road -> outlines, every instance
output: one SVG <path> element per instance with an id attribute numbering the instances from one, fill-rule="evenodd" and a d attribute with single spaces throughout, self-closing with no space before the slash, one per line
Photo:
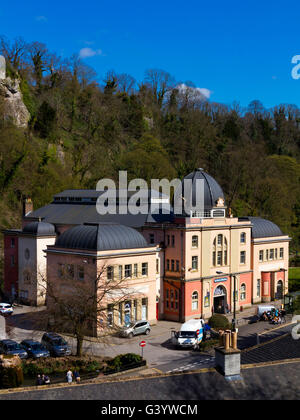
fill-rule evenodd
<path id="1" fill-rule="evenodd" d="M 186 349 L 177 349 L 171 344 L 170 339 L 172 330 L 178 330 L 180 326 L 178 322 L 163 321 L 159 321 L 157 326 L 152 327 L 150 336 L 138 336 L 131 339 L 115 337 L 111 337 L 101 342 L 97 341 L 85 341 L 83 347 L 85 352 L 91 355 L 113 357 L 119 354 L 131 352 L 141 354 L 140 341 L 145 339 L 144 357 L 147 361 L 148 366 L 165 373 L 170 372 L 180 372 L 202 368 L 208 368 L 214 366 L 214 352 L 201 353 Z M 25 307 L 16 309 L 14 315 L 7 321 L 7 336 L 19 342 L 25 339 L 41 339 L 43 332 L 38 329 L 32 329 L 32 323 L 34 319 L 41 317 L 43 308 L 38 308 Z M 259 338 L 261 342 L 268 340 L 283 334 L 291 330 L 291 326 L 285 326 L 282 328 L 273 330 L 274 326 L 260 321 L 259 323 L 240 326 L 238 345 L 240 349 L 251 347 L 257 344 L 257 334 L 260 334 Z M 71 345 L 74 353 L 76 349 L 76 340 L 69 337 L 67 339 Z"/>

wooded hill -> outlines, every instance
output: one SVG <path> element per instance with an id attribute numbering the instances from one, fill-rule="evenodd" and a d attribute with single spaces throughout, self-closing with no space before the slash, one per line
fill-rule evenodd
<path id="1" fill-rule="evenodd" d="M 64 60 L 49 51 L 45 45 L 37 42 L 29 44 L 20 38 L 13 41 L 0 38 L 0 53 L 7 59 L 7 75 L 14 79 L 19 79 L 24 101 L 31 116 L 27 129 L 16 128 L 5 115 L 3 106 L 5 99 L 0 97 L 0 223 L 1 227 L 17 227 L 20 223 L 22 198 L 29 195 L 37 208 L 51 201 L 53 194 L 68 188 L 95 188 L 98 180 L 104 177 L 110 177 L 118 181 L 118 170 L 128 170 L 129 178 L 181 178 L 198 167 L 202 167 L 220 183 L 226 195 L 227 206 L 232 208 L 233 214 L 239 216 L 260 216 L 268 218 L 278 224 L 284 232 L 292 235 L 291 252 L 300 249 L 300 111 L 296 105 L 283 104 L 268 110 L 258 101 L 253 101 L 245 110 L 237 104 L 230 106 L 209 102 L 191 82 L 178 82 L 166 71 L 153 69 L 145 71 L 145 79 L 139 82 L 129 75 L 110 72 L 100 82 L 94 71 L 85 65 L 76 57 Z"/>

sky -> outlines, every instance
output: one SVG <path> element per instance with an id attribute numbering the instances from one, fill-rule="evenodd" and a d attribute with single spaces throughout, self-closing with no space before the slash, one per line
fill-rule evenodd
<path id="1" fill-rule="evenodd" d="M 0 34 L 12 39 L 21 35 L 27 42 L 36 41 L 45 43 L 50 50 L 65 58 L 69 57 L 75 53 L 80 55 L 83 61 L 94 68 L 101 82 L 107 71 L 112 69 L 118 73 L 128 73 L 139 81 L 143 80 L 145 70 L 152 68 L 162 69 L 173 75 L 178 82 L 192 81 L 197 88 L 205 89 L 210 101 L 223 103 L 229 105 L 236 102 L 245 107 L 253 100 L 260 100 L 266 108 L 285 103 L 294 104 L 300 107 L 300 70 L 294 69 L 294 75 L 299 76 L 298 80 L 292 77 L 292 71 L 298 62 L 292 63 L 292 58 L 298 55 L 300 64 L 300 34 L 299 30 L 300 10 L 300 1 L 241 0 L 237 1 L 167 0 L 116 0 L 112 1 L 92 0 L 77 2 L 66 0 L 37 1 L 29 0 L 14 0 L 13 6 L 8 2 L 0 2 Z"/>

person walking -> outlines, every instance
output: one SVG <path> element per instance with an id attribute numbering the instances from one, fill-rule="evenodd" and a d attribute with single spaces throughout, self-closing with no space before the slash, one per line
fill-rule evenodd
<path id="1" fill-rule="evenodd" d="M 76 383 L 80 383 L 80 375 L 78 371 L 76 369 L 74 372 L 74 376 Z"/>
<path id="2" fill-rule="evenodd" d="M 71 370 L 69 368 L 69 370 L 66 375 L 67 381 L 69 384 L 72 383 L 73 379 L 73 374 Z"/>

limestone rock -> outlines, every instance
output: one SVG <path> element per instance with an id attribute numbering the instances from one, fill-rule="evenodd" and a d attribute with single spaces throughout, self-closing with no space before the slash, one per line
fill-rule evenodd
<path id="1" fill-rule="evenodd" d="M 16 126 L 22 128 L 26 128 L 28 124 L 30 118 L 30 114 L 25 106 L 20 88 L 20 84 L 18 80 L 13 80 L 9 77 L 3 79 L 0 78 L 0 94 L 4 99 L 4 114 L 5 118 L 11 118 Z"/>

